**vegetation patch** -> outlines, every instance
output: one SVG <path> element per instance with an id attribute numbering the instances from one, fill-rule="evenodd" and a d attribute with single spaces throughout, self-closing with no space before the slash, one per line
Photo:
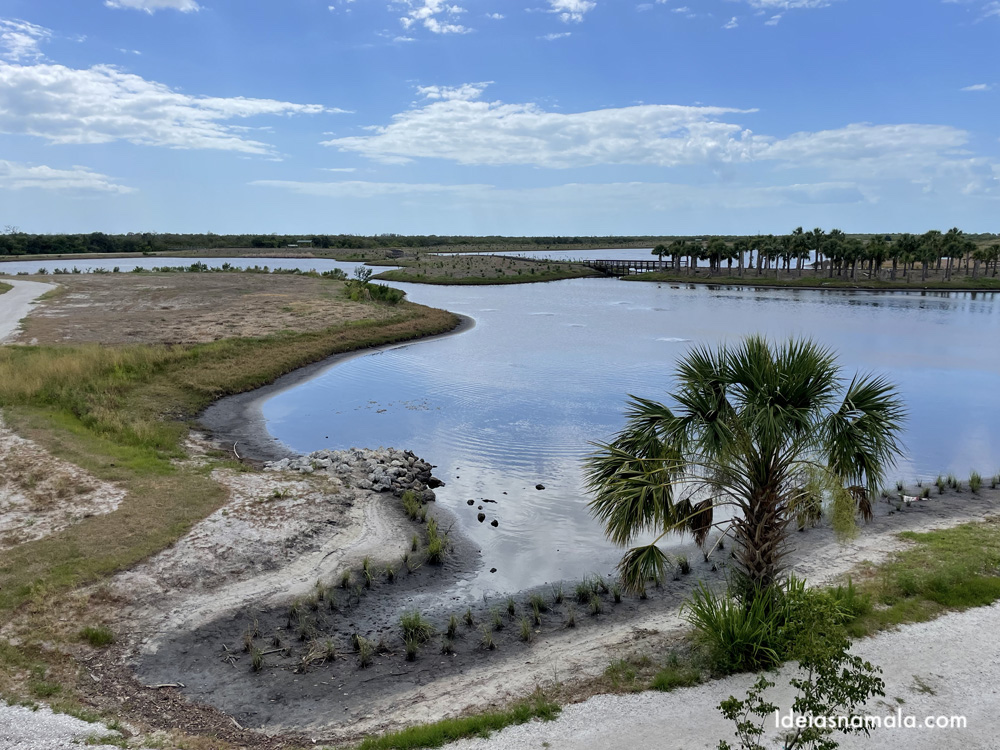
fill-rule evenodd
<path id="1" fill-rule="evenodd" d="M 381 273 L 374 278 L 382 280 L 451 285 L 482 285 L 538 282 L 600 275 L 596 271 L 583 264 L 492 255 L 450 255 L 446 256 L 426 255 L 415 261 L 402 261 L 403 267 Z"/>
<path id="2" fill-rule="evenodd" d="M 435 748 L 466 737 L 485 737 L 508 726 L 523 724 L 534 719 L 550 721 L 557 717 L 561 709 L 539 692 L 530 699 L 515 704 L 505 710 L 485 713 L 462 718 L 448 719 L 429 724 L 420 725 L 378 737 L 368 737 L 361 744 L 358 750 L 408 750 L 412 748 Z"/>

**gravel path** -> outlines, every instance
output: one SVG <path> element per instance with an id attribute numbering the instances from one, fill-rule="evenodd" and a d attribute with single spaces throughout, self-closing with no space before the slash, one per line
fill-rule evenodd
<path id="1" fill-rule="evenodd" d="M 32 305 L 38 297 L 56 287 L 52 284 L 37 282 L 8 279 L 4 281 L 14 287 L 0 296 L 0 344 L 7 343 L 15 337 L 19 329 L 20 320 L 28 314 Z"/>
<path id="2" fill-rule="evenodd" d="M 32 709 L 19 706 L 10 706 L 0 701 L 0 750 L 79 750 L 89 738 L 111 734 L 111 730 L 103 724 L 93 724 L 62 714 L 55 714 L 47 708 Z M 118 750 L 114 745 L 86 745 L 95 750 Z"/>
<path id="3" fill-rule="evenodd" d="M 882 728 L 873 730 L 870 737 L 841 737 L 842 749 L 889 750 L 998 750 L 1000 743 L 1000 643 L 993 635 L 1000 629 L 1000 603 L 989 607 L 948 615 L 928 623 L 910 625 L 857 643 L 853 651 L 883 669 L 887 696 L 871 703 L 867 711 L 872 716 L 913 715 L 920 724 L 927 717 L 962 715 L 968 720 L 966 729 Z M 557 721 L 547 723 L 537 722 L 507 729 L 487 739 L 466 740 L 450 746 L 451 750 L 512 750 L 549 748 L 553 750 L 647 750 L 715 750 L 720 739 L 734 741 L 731 724 L 725 722 L 715 707 L 730 694 L 742 695 L 754 677 L 743 675 L 668 693 L 650 692 L 624 696 L 599 695 L 581 704 L 566 707 Z M 785 689 L 770 696 L 786 714 L 791 701 L 791 692 Z M 779 748 L 772 730 L 771 747 Z"/>

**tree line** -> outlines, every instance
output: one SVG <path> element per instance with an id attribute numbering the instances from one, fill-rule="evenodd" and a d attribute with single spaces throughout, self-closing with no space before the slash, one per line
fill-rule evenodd
<path id="1" fill-rule="evenodd" d="M 31 234 L 20 231 L 17 227 L 7 226 L 0 236 L 0 256 L 39 255 L 55 254 L 156 253 L 201 249 L 250 248 L 264 249 L 313 248 L 333 250 L 355 250 L 401 248 L 409 249 L 511 245 L 564 246 L 633 244 L 648 239 L 653 242 L 664 238 L 620 237 L 557 237 L 451 236 L 383 234 L 368 236 L 341 234 L 337 235 L 315 234 L 286 235 L 272 234 L 189 234 L 144 232 L 140 233 L 110 234 L 99 232 L 84 234 Z"/>
<path id="2" fill-rule="evenodd" d="M 689 274 L 693 274 L 699 260 L 709 262 L 709 274 L 720 274 L 724 262 L 731 276 L 735 261 L 740 278 L 748 271 L 761 275 L 772 272 L 777 276 L 782 271 L 802 275 L 806 266 L 811 264 L 813 272 L 856 280 L 859 272 L 871 279 L 910 280 L 919 265 L 921 281 L 926 281 L 929 271 L 942 272 L 946 281 L 964 268 L 965 275 L 977 278 L 982 270 L 983 275 L 997 276 L 1000 259 L 1000 243 L 989 243 L 996 235 L 980 236 L 978 242 L 956 227 L 945 232 L 931 230 L 923 234 L 875 235 L 865 239 L 847 235 L 840 229 L 825 230 L 818 228 L 808 231 L 799 227 L 787 235 L 759 235 L 728 240 L 721 237 L 705 239 L 682 239 L 656 245 L 651 252 L 661 260 L 669 256 L 669 267 L 676 271 L 686 266 Z"/>

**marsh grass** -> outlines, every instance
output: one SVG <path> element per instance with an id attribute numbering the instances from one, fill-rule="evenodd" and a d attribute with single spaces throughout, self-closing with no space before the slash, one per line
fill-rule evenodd
<path id="1" fill-rule="evenodd" d="M 368 667 L 372 664 L 375 653 L 375 645 L 365 638 L 359 637 L 357 647 L 358 664 L 360 669 L 364 669 Z"/>
<path id="2" fill-rule="evenodd" d="M 551 587 L 552 599 L 554 605 L 560 605 L 564 600 L 565 596 L 564 589 L 562 584 L 558 584 Z"/>
<path id="3" fill-rule="evenodd" d="M 971 471 L 969 479 L 969 489 L 974 494 L 978 494 L 978 493 L 982 486 L 982 477 L 977 471 Z"/>
<path id="4" fill-rule="evenodd" d="M 420 612 L 414 610 L 403 614 L 400 619 L 400 625 L 404 641 L 416 640 L 418 644 L 422 644 L 431 638 L 434 633 L 434 629 L 430 622 L 424 619 Z"/>
<path id="5" fill-rule="evenodd" d="M 512 597 L 507 597 L 506 602 L 506 611 L 508 616 L 512 618 L 516 615 L 517 607 L 515 599 Z"/>
<path id="6" fill-rule="evenodd" d="M 377 737 L 367 737 L 361 744 L 358 750 L 410 750 L 439 747 L 466 737 L 485 737 L 508 726 L 523 724 L 536 719 L 551 721 L 559 715 L 560 707 L 546 698 L 541 692 L 500 711 L 494 711 L 412 727 L 401 731 Z"/>
<path id="7" fill-rule="evenodd" d="M 459 621 L 456 614 L 450 615 L 446 629 L 446 637 L 451 640 L 453 640 L 457 638 L 459 634 Z"/>
<path id="8" fill-rule="evenodd" d="M 469 606 L 463 616 L 463 620 L 465 624 L 469 629 L 475 626 L 475 619 L 471 609 Z"/>
<path id="9" fill-rule="evenodd" d="M 495 650 L 496 646 L 493 634 L 493 630 L 487 625 L 481 626 L 481 647 L 485 650 Z"/>

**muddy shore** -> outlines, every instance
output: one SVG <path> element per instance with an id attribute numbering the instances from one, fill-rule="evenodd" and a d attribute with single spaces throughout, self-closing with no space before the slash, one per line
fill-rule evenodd
<path id="1" fill-rule="evenodd" d="M 261 408 L 263 403 L 271 397 L 310 379 L 341 363 L 376 352 L 412 345 L 416 342 L 390 344 L 339 354 L 298 369 L 279 378 L 275 382 L 252 391 L 225 397 L 208 407 L 199 417 L 198 422 L 223 449 L 230 450 L 234 448 L 241 458 L 259 462 L 277 460 L 297 454 L 267 432 Z M 421 338 L 420 343 L 463 333 L 475 327 L 475 320 L 467 316 L 455 314 L 462 321 L 452 330 L 442 334 Z"/>

